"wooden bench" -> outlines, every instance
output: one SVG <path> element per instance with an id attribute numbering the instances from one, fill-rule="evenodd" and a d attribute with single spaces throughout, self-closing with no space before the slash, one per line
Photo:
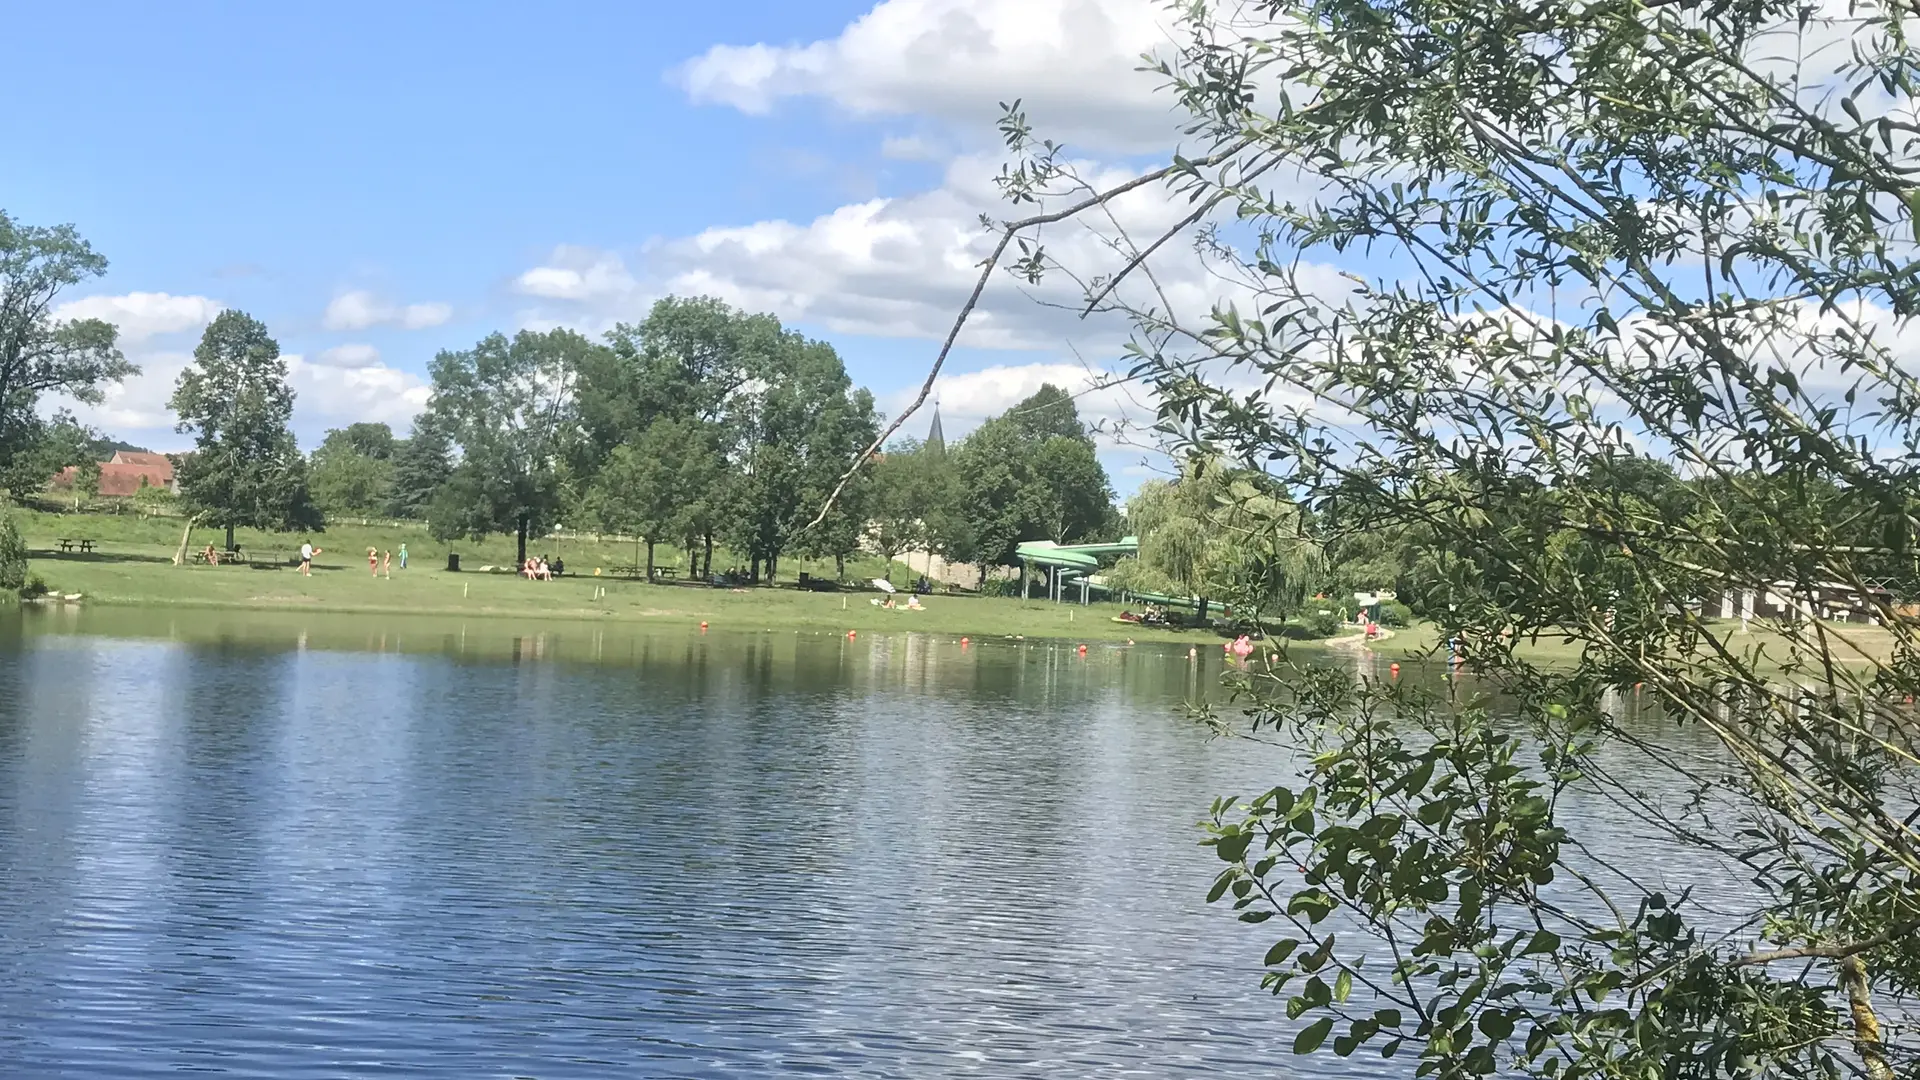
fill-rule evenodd
<path id="1" fill-rule="evenodd" d="M 94 540 L 86 538 L 59 538 L 57 542 L 59 549 L 63 552 L 70 552 L 77 551 L 83 553 L 92 553 L 94 549 Z"/>

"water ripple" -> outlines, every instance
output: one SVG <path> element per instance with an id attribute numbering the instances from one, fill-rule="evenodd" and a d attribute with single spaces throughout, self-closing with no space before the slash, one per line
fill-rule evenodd
<path id="1" fill-rule="evenodd" d="M 1165 1077 L 1277 1068 L 1286 1058 L 1285 1022 L 1256 983 L 1264 940 L 1201 902 L 1212 871 L 1193 825 L 1214 793 L 1273 781 L 1271 753 L 1207 741 L 1173 709 L 1191 679 L 1184 653 L 1139 651 L 1084 662 L 1051 650 L 807 641 L 726 645 L 717 640 L 622 644 L 619 664 L 492 660 L 51 636 L 0 650 L 0 1074 L 139 1078 L 190 1071 L 253 1077 Z"/>

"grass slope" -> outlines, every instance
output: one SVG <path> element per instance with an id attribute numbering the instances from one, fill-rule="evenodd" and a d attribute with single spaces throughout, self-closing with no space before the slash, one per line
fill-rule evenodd
<path id="1" fill-rule="evenodd" d="M 865 631 L 917 631 L 948 634 L 1212 643 L 1219 639 L 1211 632 L 1159 629 L 1113 622 L 1117 604 L 1079 606 L 972 596 L 928 596 L 925 611 L 882 610 L 868 602 L 873 594 L 803 592 L 793 588 L 719 589 L 687 584 L 655 584 L 594 575 L 594 569 L 633 561 L 632 545 L 542 541 L 531 549 L 564 558 L 572 574 L 551 584 L 525 581 L 512 574 L 477 572 L 479 565 L 512 563 L 512 538 L 492 537 L 480 543 L 433 541 L 419 527 L 337 526 L 312 539 L 323 549 L 310 579 L 291 569 L 264 571 L 241 566 L 171 565 L 182 525 L 170 519 L 14 511 L 32 553 L 31 569 L 59 593 L 80 593 L 91 603 L 132 605 L 590 620 L 628 620 L 742 630 L 805 628 Z M 366 547 L 395 548 L 403 541 L 409 547 L 410 567 L 388 579 L 367 573 Z M 243 551 L 291 550 L 301 537 L 240 531 Z M 94 539 L 100 549 L 91 555 L 57 552 L 59 537 Z M 789 580 L 802 569 L 831 575 L 832 564 L 782 563 L 782 577 Z M 879 577 L 883 563 L 868 558 L 848 573 Z M 460 552 L 464 573 L 444 571 L 447 551 Z M 195 535 L 194 548 L 223 539 L 211 529 Z M 674 566 L 678 553 L 660 550 L 657 562 Z M 896 566 L 896 582 L 908 576 Z"/>

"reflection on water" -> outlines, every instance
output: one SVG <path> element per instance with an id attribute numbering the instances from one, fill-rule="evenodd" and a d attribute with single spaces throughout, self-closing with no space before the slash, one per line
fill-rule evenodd
<path id="1" fill-rule="evenodd" d="M 1190 664 L 1183 649 L 1093 648 L 1084 660 L 1064 646 L 906 637 L 651 635 L 606 627 L 95 610 L 0 621 L 0 1055 L 4 1075 L 147 1076 L 189 1069 L 268 1077 L 442 1074 L 453 1076 L 1167 1076 L 1288 1067 L 1284 1016 L 1256 984 L 1266 940 L 1201 902 L 1214 869 L 1193 825 L 1214 793 L 1270 786 L 1286 763 L 1275 749 L 1213 742 L 1178 714 L 1179 701 L 1215 680 L 1217 655 Z"/>

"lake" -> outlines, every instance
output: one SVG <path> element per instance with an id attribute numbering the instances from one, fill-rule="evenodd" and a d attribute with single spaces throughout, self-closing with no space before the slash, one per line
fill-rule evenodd
<path id="1" fill-rule="evenodd" d="M 272 1078 L 419 1075 L 474 1077 L 1163 1077 L 1245 1072 L 1324 1075 L 1336 1062 L 1293 1063 L 1283 1005 L 1257 987 L 1267 935 L 1202 902 L 1219 862 L 1196 842 L 1211 798 L 1271 787 L 1287 770 L 1281 750 L 1209 739 L 1180 709 L 1218 680 L 1218 649 L 1092 646 L 1083 659 L 1069 644 L 807 634 L 710 635 L 609 626 L 93 608 L 0 617 L 0 1075 L 140 1078 L 189 1071 Z"/>

